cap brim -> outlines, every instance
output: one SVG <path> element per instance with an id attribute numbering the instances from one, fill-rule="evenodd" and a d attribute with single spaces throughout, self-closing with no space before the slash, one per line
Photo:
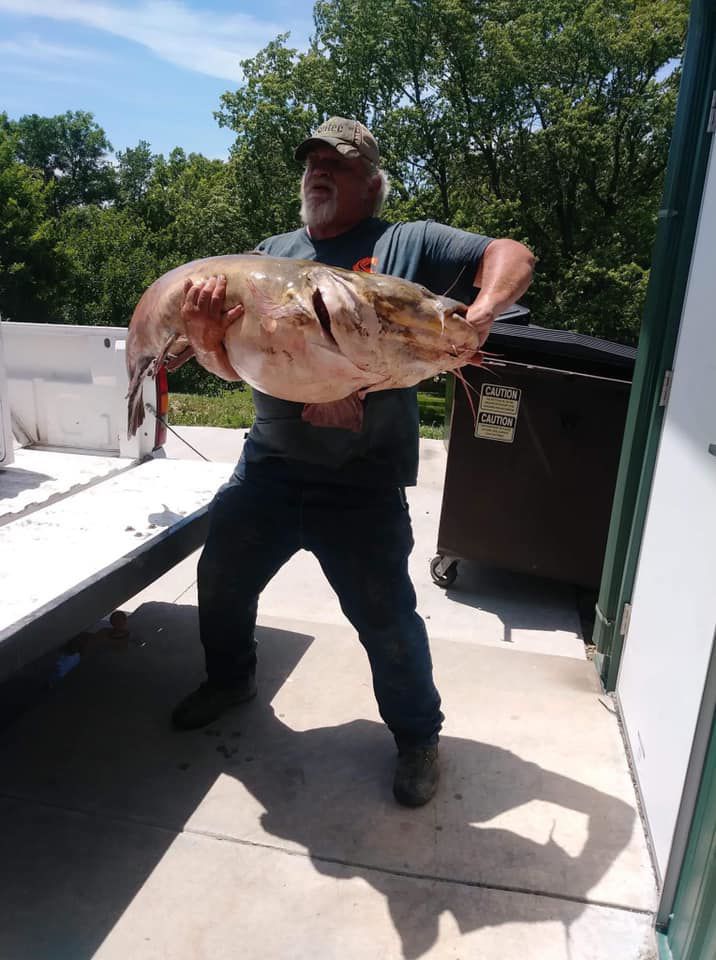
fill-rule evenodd
<path id="1" fill-rule="evenodd" d="M 294 156 L 297 161 L 302 161 L 311 150 L 318 147 L 327 145 L 333 148 L 342 155 L 347 157 L 354 158 L 361 156 L 360 152 L 356 147 L 346 143 L 342 140 L 336 138 L 326 137 L 311 137 L 301 143 L 295 150 Z"/>

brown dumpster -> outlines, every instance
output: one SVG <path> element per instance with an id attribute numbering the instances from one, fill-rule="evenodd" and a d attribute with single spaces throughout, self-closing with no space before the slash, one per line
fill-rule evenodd
<path id="1" fill-rule="evenodd" d="M 473 396 L 474 414 L 461 383 L 453 383 L 451 409 L 446 416 L 448 456 L 436 555 L 430 564 L 434 583 L 448 588 L 457 577 L 459 560 L 539 575 L 596 590 L 600 580 L 636 349 L 575 333 L 496 322 L 485 349 L 498 356 L 483 368 L 463 369 Z"/>

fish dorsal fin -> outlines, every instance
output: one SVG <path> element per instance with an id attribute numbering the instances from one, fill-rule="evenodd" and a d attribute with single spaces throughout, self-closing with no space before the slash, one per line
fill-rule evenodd
<path id="1" fill-rule="evenodd" d="M 349 430 L 356 433 L 361 431 L 363 420 L 363 401 L 358 392 L 340 400 L 323 403 L 305 404 L 302 413 L 302 420 L 318 427 L 330 427 Z"/>

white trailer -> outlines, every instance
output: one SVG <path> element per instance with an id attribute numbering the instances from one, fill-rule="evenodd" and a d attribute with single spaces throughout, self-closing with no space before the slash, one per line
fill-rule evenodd
<path id="1" fill-rule="evenodd" d="M 0 652 L 0 681 L 43 654 L 55 649 L 119 606 L 202 544 L 206 533 L 208 505 L 216 489 L 227 477 L 227 464 L 168 460 L 163 455 L 165 428 L 153 411 L 167 411 L 166 379 L 145 383 L 146 421 L 132 441 L 126 437 L 126 328 L 0 322 Z"/>

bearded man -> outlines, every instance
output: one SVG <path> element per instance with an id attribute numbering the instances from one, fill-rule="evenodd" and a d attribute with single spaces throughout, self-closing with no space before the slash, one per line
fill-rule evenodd
<path id="1" fill-rule="evenodd" d="M 225 711 L 257 694 L 255 627 L 259 594 L 279 568 L 299 549 L 313 551 L 366 652 L 380 714 L 395 739 L 398 753 L 392 792 L 401 804 L 420 807 L 434 795 L 439 781 L 438 738 L 444 717 L 434 680 L 426 626 L 416 610 L 416 596 L 407 568 L 413 540 L 405 488 L 417 483 L 419 426 L 416 389 L 379 390 L 366 395 L 361 433 L 310 424 L 301 419 L 303 404 L 281 400 L 252 390 L 257 414 L 231 481 L 219 491 L 211 506 L 209 534 L 198 567 L 200 634 L 205 653 L 207 680 L 175 708 L 172 721 L 178 729 L 192 729 L 212 722 Z M 378 217 L 389 188 L 374 135 L 359 121 L 333 116 L 297 147 L 295 157 L 305 167 L 301 184 L 301 228 L 263 241 L 257 249 L 272 256 L 313 260 L 333 266 L 399 276 L 470 304 L 465 318 L 477 328 L 482 346 L 496 317 L 523 294 L 531 282 L 534 257 L 521 243 L 462 231 L 431 221 L 391 224 Z M 196 322 L 222 310 L 226 281 L 214 278 L 187 287 L 183 309 L 186 322 Z"/>

